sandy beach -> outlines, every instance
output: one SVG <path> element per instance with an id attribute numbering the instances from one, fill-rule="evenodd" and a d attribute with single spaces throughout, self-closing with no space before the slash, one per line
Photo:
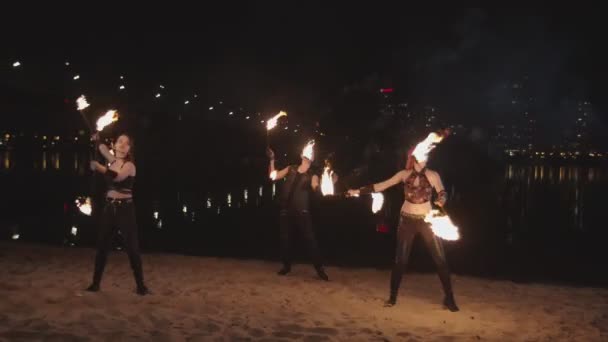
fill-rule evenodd
<path id="1" fill-rule="evenodd" d="M 152 295 L 141 297 L 134 294 L 134 283 L 126 255 L 121 252 L 111 253 L 100 293 L 82 291 L 90 282 L 94 250 L 85 248 L 62 248 L 16 242 L 0 242 L 0 341 L 117 341 L 134 340 L 157 341 L 473 341 L 608 341 L 608 289 L 567 287 L 541 284 L 520 284 L 454 275 L 456 299 L 461 309 L 457 314 L 443 309 L 441 287 L 435 274 L 408 274 L 396 308 L 383 308 L 387 294 L 389 271 L 327 267 L 331 282 L 319 281 L 310 265 L 296 265 L 290 275 L 283 277 L 275 275 L 280 264 L 253 260 L 224 259 L 163 254 L 143 254 L 144 270 Z"/>

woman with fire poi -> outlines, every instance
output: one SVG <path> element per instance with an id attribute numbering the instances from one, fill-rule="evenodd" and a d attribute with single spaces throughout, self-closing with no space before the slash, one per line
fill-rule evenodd
<path id="1" fill-rule="evenodd" d="M 104 175 L 108 185 L 108 189 L 100 223 L 98 243 L 93 279 L 92 283 L 86 290 L 93 292 L 99 291 L 101 281 L 107 258 L 116 229 L 120 229 L 125 242 L 126 249 L 137 286 L 136 291 L 138 295 L 145 295 L 150 292 L 144 283 L 141 258 L 139 250 L 138 231 L 135 214 L 135 209 L 132 194 L 136 173 L 133 155 L 133 140 L 128 134 L 121 134 L 113 145 L 113 155 L 105 144 L 99 144 L 98 149 L 109 164 L 107 167 L 96 161 L 91 161 L 91 169 Z M 92 139 L 98 142 L 99 134 L 94 134 Z"/>
<path id="2" fill-rule="evenodd" d="M 274 159 L 275 155 L 271 148 L 267 148 L 267 155 L 269 159 L 269 168 L 270 178 L 274 181 L 287 177 L 280 196 L 280 227 L 281 255 L 283 266 L 277 273 L 282 276 L 288 274 L 291 270 L 290 237 L 297 230 L 307 242 L 312 261 L 319 278 L 326 281 L 330 280 L 323 267 L 321 256 L 314 234 L 310 212 L 310 196 L 311 192 L 319 190 L 320 186 L 319 177 L 311 173 L 310 168 L 314 158 L 313 147 L 315 141 L 310 141 L 302 152 L 300 165 L 291 165 L 279 170 L 275 169 Z M 333 180 L 334 184 L 337 180 L 337 175 Z"/>
<path id="3" fill-rule="evenodd" d="M 405 200 L 401 208 L 401 215 L 398 227 L 395 263 L 391 274 L 390 287 L 390 296 L 385 306 L 395 306 L 401 281 L 406 268 L 409 255 L 416 235 L 421 235 L 436 265 L 439 277 L 441 281 L 445 295 L 443 305 L 452 312 L 459 311 L 453 295 L 449 270 L 441 241 L 437 238 L 424 218 L 432 209 L 431 202 L 434 189 L 437 193 L 434 204 L 440 207 L 444 207 L 447 197 L 441 179 L 438 173 L 425 167 L 427 156 L 434 144 L 441 140 L 442 136 L 432 133 L 426 140 L 408 151 L 408 157 L 405 169 L 398 172 L 391 178 L 382 182 L 366 186 L 359 189 L 352 189 L 348 191 L 348 196 L 358 196 L 383 191 L 400 183 L 404 183 Z M 427 142 L 431 138 L 435 141 Z"/>

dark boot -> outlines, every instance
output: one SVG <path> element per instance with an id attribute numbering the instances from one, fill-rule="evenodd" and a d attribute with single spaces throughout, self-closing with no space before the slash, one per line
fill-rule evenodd
<path id="1" fill-rule="evenodd" d="M 329 277 L 328 276 L 325 272 L 323 266 L 319 265 L 317 265 L 316 264 L 315 269 L 319 278 L 325 281 L 329 281 Z"/>
<path id="2" fill-rule="evenodd" d="M 458 306 L 456 305 L 454 297 L 452 293 L 448 293 L 450 294 L 446 294 L 445 298 L 443 303 L 445 308 L 452 312 L 458 312 L 459 310 Z"/>
<path id="3" fill-rule="evenodd" d="M 278 275 L 283 276 L 284 276 L 291 272 L 291 266 L 288 264 L 284 264 L 282 268 L 277 272 Z"/>

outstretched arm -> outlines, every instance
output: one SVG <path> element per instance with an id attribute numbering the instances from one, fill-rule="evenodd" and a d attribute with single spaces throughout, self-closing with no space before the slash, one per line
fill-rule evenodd
<path id="1" fill-rule="evenodd" d="M 393 176 L 385 181 L 363 187 L 359 189 L 350 190 L 348 191 L 349 195 L 353 196 L 362 195 L 368 194 L 376 192 L 381 192 L 389 188 L 402 182 L 408 175 L 412 171 L 401 170 Z"/>

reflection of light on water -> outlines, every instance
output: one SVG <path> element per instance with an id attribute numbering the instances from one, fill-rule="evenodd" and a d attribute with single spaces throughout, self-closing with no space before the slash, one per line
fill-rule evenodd
<path id="1" fill-rule="evenodd" d="M 248 202 L 248 191 L 246 188 L 243 193 L 243 196 L 245 204 Z"/>
<path id="2" fill-rule="evenodd" d="M 545 167 L 543 166 L 541 166 L 540 169 L 540 180 L 543 181 L 544 179 L 544 171 Z"/>
<path id="3" fill-rule="evenodd" d="M 217 214 L 219 215 L 221 211 L 221 209 L 219 205 L 217 208 Z"/>
<path id="4" fill-rule="evenodd" d="M 590 181 L 590 182 L 595 180 L 595 170 L 591 168 L 589 168 L 588 173 L 588 181 Z"/>
<path id="5" fill-rule="evenodd" d="M 195 212 L 193 211 L 191 215 L 191 221 L 194 222 L 195 220 Z"/>
<path id="6" fill-rule="evenodd" d="M 4 157 L 3 164 L 5 169 L 10 169 L 11 166 L 10 153 L 11 152 L 7 151 L 4 153 Z"/>
<path id="7" fill-rule="evenodd" d="M 559 181 L 561 184 L 564 180 L 565 176 L 565 167 L 560 167 L 559 170 Z"/>
<path id="8" fill-rule="evenodd" d="M 272 188 L 272 197 L 274 198 L 276 194 L 276 184 L 273 183 Z"/>
<path id="9" fill-rule="evenodd" d="M 575 182 L 578 182 L 579 180 L 579 168 L 574 168 L 573 172 L 574 174 L 574 178 Z"/>
<path id="10" fill-rule="evenodd" d="M 212 204 L 211 199 L 210 197 L 207 198 L 206 207 L 207 209 L 211 208 Z"/>
<path id="11" fill-rule="evenodd" d="M 513 165 L 509 164 L 511 165 L 508 165 L 507 171 L 507 175 L 506 176 L 508 180 L 512 180 L 514 175 L 513 174 Z"/>
<path id="12" fill-rule="evenodd" d="M 263 186 L 260 186 L 258 190 L 258 194 L 260 198 L 261 197 L 263 196 Z"/>
<path id="13" fill-rule="evenodd" d="M 42 156 L 42 170 L 46 170 L 47 168 L 47 152 L 45 151 L 43 151 Z"/>
<path id="14" fill-rule="evenodd" d="M 71 235 L 76 236 L 78 233 L 78 228 L 74 226 L 71 229 Z"/>
<path id="15" fill-rule="evenodd" d="M 231 195 L 230 192 L 227 196 L 227 203 L 228 207 L 231 207 L 232 203 L 231 199 Z"/>
<path id="16" fill-rule="evenodd" d="M 55 153 L 57 154 L 54 154 L 54 168 L 57 170 L 61 169 L 60 168 L 60 157 L 59 153 Z"/>
<path id="17" fill-rule="evenodd" d="M 550 167 L 549 170 L 549 179 L 551 183 L 552 185 L 554 181 L 553 167 Z"/>
<path id="18" fill-rule="evenodd" d="M 78 154 L 76 152 L 74 155 L 74 170 L 76 171 L 78 170 L 79 162 Z"/>
<path id="19" fill-rule="evenodd" d="M 162 218 L 160 221 L 159 219 L 156 225 L 158 229 L 161 229 L 162 227 Z"/>
<path id="20" fill-rule="evenodd" d="M 154 211 L 153 215 L 154 219 L 158 220 L 157 219 L 159 218 L 159 213 L 158 211 Z"/>
<path id="21" fill-rule="evenodd" d="M 186 205 L 183 205 L 182 210 L 182 211 L 185 215 L 188 211 L 188 209 Z"/>

